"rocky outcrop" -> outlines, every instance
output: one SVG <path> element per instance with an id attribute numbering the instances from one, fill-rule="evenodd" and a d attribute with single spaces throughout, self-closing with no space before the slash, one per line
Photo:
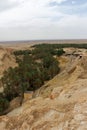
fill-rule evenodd
<path id="1" fill-rule="evenodd" d="M 24 102 L 22 106 L 17 108 L 11 112 L 4 116 L 1 116 L 0 119 L 0 130 L 86 130 L 87 128 L 87 55 L 85 51 L 83 55 L 83 51 L 85 50 L 79 50 L 82 51 L 82 57 L 76 56 L 69 56 L 67 61 L 66 65 L 64 65 L 62 70 L 60 74 L 56 76 L 50 81 L 48 82 L 38 90 L 35 94 L 34 98 L 25 102 Z M 62 60 L 59 61 L 62 62 Z"/>
<path id="2" fill-rule="evenodd" d="M 8 48 L 0 48 L 0 78 L 3 74 L 4 70 L 6 70 L 10 67 L 14 67 L 17 66 L 15 58 L 12 53 L 13 50 L 8 50 Z"/>

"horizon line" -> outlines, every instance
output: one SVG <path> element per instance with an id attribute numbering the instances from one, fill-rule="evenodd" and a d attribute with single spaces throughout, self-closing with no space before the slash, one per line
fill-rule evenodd
<path id="1" fill-rule="evenodd" d="M 78 38 L 74 39 L 36 39 L 24 40 L 6 40 L 0 41 L 0 43 L 15 42 L 34 42 L 37 41 L 35 42 L 40 41 L 73 41 L 78 40 L 76 41 L 81 40 L 87 40 L 87 39 L 81 39 Z"/>

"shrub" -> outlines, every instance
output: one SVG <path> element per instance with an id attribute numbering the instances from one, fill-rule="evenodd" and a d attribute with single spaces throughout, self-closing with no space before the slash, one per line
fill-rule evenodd
<path id="1" fill-rule="evenodd" d="M 59 56 L 60 56 L 66 52 L 61 48 L 62 49 L 58 49 L 56 52 L 56 55 Z"/>
<path id="2" fill-rule="evenodd" d="M 4 113 L 3 112 L 7 109 L 9 105 L 9 101 L 5 98 L 0 96 L 0 115 Z"/>

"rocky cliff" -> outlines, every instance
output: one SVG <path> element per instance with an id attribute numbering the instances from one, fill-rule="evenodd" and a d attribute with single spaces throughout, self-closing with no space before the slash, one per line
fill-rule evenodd
<path id="1" fill-rule="evenodd" d="M 34 98 L 23 103 L 22 107 L 17 108 L 11 112 L 4 116 L 0 116 L 0 130 L 86 130 L 87 128 L 87 53 L 85 49 L 74 49 L 74 55 L 72 52 L 72 48 L 68 55 L 67 53 L 67 49 L 65 56 L 63 56 L 58 59 L 60 62 L 61 72 L 50 81 L 48 82 L 43 86 L 35 93 Z"/>

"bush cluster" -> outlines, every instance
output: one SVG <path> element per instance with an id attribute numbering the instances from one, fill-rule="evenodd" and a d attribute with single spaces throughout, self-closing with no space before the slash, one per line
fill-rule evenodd
<path id="1" fill-rule="evenodd" d="M 55 54 L 60 56 L 61 55 L 64 53 L 63 49 L 58 49 L 51 47 L 53 46 L 48 46 L 48 45 L 43 47 L 43 45 L 41 46 L 34 47 L 36 48 L 30 52 L 26 50 L 18 51 L 14 52 L 16 59 L 17 64 L 18 62 L 18 67 L 13 68 L 11 67 L 6 71 L 5 71 L 3 76 L 1 80 L 4 88 L 4 92 L 5 98 L 9 101 L 10 101 L 14 98 L 18 96 L 21 96 L 23 100 L 24 96 L 24 92 L 27 90 L 31 91 L 30 90 L 34 91 L 41 87 L 44 83 L 44 81 L 52 79 L 55 75 L 59 73 L 60 68 L 59 67 L 59 62 L 52 56 L 55 55 Z M 37 61 L 39 60 L 40 62 Z"/>
<path id="2" fill-rule="evenodd" d="M 9 102 L 1 93 L 0 95 L 0 115 L 4 114 L 4 111 L 8 108 L 9 104 Z"/>

